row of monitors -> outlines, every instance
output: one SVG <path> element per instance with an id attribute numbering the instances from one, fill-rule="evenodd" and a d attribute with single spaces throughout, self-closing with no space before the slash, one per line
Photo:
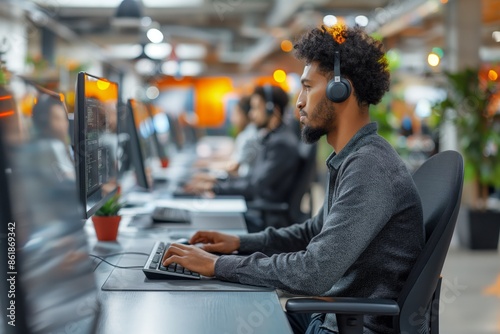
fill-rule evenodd
<path id="1" fill-rule="evenodd" d="M 99 306 L 91 261 L 88 256 L 86 236 L 82 231 L 82 218 L 89 218 L 117 189 L 117 185 L 126 174 L 134 173 L 137 185 L 149 189 L 146 170 L 148 160 L 165 158 L 168 143 L 173 142 L 179 150 L 178 133 L 173 132 L 181 126 L 165 114 L 157 112 L 148 105 L 135 100 L 128 100 L 126 105 L 119 105 L 118 84 L 83 72 L 78 75 L 76 89 L 77 101 L 73 122 L 69 120 L 63 96 L 43 88 L 28 80 L 12 77 L 8 86 L 0 85 L 0 292 L 0 306 L 3 311 L 0 320 L 0 333 L 52 333 L 67 330 L 76 323 L 81 333 L 93 333 L 98 320 Z"/>
<path id="2" fill-rule="evenodd" d="M 84 209 L 83 218 L 88 218 L 98 210 L 117 190 L 118 185 L 133 174 L 135 186 L 149 191 L 151 185 L 148 169 L 153 169 L 165 164 L 172 147 L 177 150 L 181 149 L 185 143 L 181 125 L 176 118 L 158 110 L 154 106 L 130 98 L 124 106 L 119 101 L 118 84 L 103 78 L 80 72 L 77 79 L 75 112 L 68 125 L 68 114 L 61 95 L 43 88 L 27 80 L 12 80 L 11 89 L 15 94 L 31 101 L 17 99 L 20 116 L 29 114 L 30 131 L 33 137 L 50 144 L 56 152 L 53 166 L 60 178 L 75 177 L 80 201 Z M 68 132 L 72 143 L 67 143 Z"/>
<path id="3" fill-rule="evenodd" d="M 116 190 L 116 186 L 129 177 L 133 173 L 135 177 L 135 182 L 138 187 L 149 190 L 151 184 L 149 174 L 145 169 L 153 169 L 160 166 L 168 157 L 169 142 L 175 145 L 176 150 L 181 149 L 184 143 L 180 125 L 175 117 L 169 116 L 165 113 L 157 110 L 153 105 L 144 103 L 130 98 L 124 107 L 119 104 L 118 87 L 116 83 L 83 72 L 78 75 L 77 88 L 77 102 L 74 117 L 74 150 L 77 182 L 79 191 L 80 200 L 85 210 L 84 218 L 88 218 L 98 210 L 102 205 Z"/>

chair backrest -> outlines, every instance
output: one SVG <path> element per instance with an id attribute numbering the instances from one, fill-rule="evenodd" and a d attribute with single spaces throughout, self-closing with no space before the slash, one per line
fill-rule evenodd
<path id="1" fill-rule="evenodd" d="M 289 218 L 292 223 L 302 222 L 306 219 L 311 217 L 312 208 L 309 208 L 309 212 L 303 212 L 301 209 L 301 203 L 305 194 L 309 192 L 309 196 L 311 196 L 310 191 L 310 187 L 316 172 L 316 162 L 317 144 L 307 144 L 300 141 L 298 148 L 300 160 L 299 166 L 296 175 L 294 186 L 288 199 L 289 211 Z"/>
<path id="2" fill-rule="evenodd" d="M 398 300 L 400 308 L 400 314 L 395 320 L 394 326 L 402 333 L 428 333 L 429 324 L 431 320 L 429 316 L 433 317 L 437 316 L 429 313 L 429 305 L 437 286 L 441 272 L 452 237 L 456 222 L 460 205 L 464 173 L 462 156 L 457 151 L 445 151 L 437 154 L 426 160 L 422 166 L 412 175 L 422 202 L 426 241 L 425 245 L 406 281 Z"/>

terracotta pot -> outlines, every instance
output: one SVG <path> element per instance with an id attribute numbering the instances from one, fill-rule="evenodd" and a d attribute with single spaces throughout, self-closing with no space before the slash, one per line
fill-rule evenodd
<path id="1" fill-rule="evenodd" d="M 100 241 L 115 241 L 117 237 L 118 229 L 121 218 L 121 216 L 92 216 L 93 223 L 96 233 L 97 239 Z"/>

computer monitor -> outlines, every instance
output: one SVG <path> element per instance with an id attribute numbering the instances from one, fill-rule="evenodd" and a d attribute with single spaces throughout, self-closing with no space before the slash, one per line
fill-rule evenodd
<path id="1" fill-rule="evenodd" d="M 145 106 L 146 106 L 152 120 L 153 126 L 153 140 L 159 157 L 163 167 L 167 167 L 168 163 L 169 156 L 170 140 L 171 135 L 170 128 L 170 122 L 168 117 L 165 112 L 162 111 L 154 105 L 148 102 Z"/>
<path id="2" fill-rule="evenodd" d="M 135 100 L 129 99 L 125 109 L 125 114 L 126 130 L 129 137 L 129 141 L 127 147 L 127 152 L 123 152 L 128 155 L 129 164 L 129 168 L 134 170 L 137 186 L 145 190 L 151 190 L 151 182 L 147 175 L 145 163 L 146 160 L 151 151 L 146 148 L 151 145 L 140 133 L 141 124 L 139 120 L 141 117 L 145 117 L 143 108 L 139 108 Z"/>
<path id="3" fill-rule="evenodd" d="M 94 333 L 98 322 L 100 305 L 98 299 L 92 264 L 87 252 L 87 240 L 81 224 L 81 209 L 77 197 L 75 179 L 61 174 L 56 162 L 59 155 L 64 154 L 65 143 L 56 143 L 61 140 L 51 134 L 56 126 L 64 133 L 64 122 L 59 122 L 64 115 L 54 106 L 61 102 L 56 95 L 17 78 L 12 78 L 8 90 L 0 86 L 0 184 L 0 217 L 2 222 L 0 229 L 0 306 L 2 310 L 0 318 L 0 332 L 8 334 L 77 332 L 87 334 Z M 43 128 L 33 117 L 38 112 L 44 114 L 49 121 L 44 123 L 47 128 Z M 50 105 L 47 101 L 56 103 L 45 109 L 40 107 Z"/>
<path id="4" fill-rule="evenodd" d="M 80 72 L 77 78 L 75 111 L 74 116 L 75 132 L 75 156 L 76 174 L 80 200 L 84 209 L 83 218 L 87 219 L 99 209 L 117 190 L 117 179 L 118 175 L 117 156 L 118 141 L 117 128 L 118 85 L 114 82 L 110 81 L 105 78 L 94 76 L 84 72 Z"/>

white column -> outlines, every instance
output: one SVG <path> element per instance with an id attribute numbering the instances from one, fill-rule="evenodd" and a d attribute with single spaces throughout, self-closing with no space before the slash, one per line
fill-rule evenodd
<path id="1" fill-rule="evenodd" d="M 445 6 L 445 15 L 446 57 L 448 61 L 448 70 L 453 72 L 468 67 L 476 67 L 480 64 L 479 51 L 481 44 L 482 14 L 482 2 L 475 0 L 450 0 Z"/>

